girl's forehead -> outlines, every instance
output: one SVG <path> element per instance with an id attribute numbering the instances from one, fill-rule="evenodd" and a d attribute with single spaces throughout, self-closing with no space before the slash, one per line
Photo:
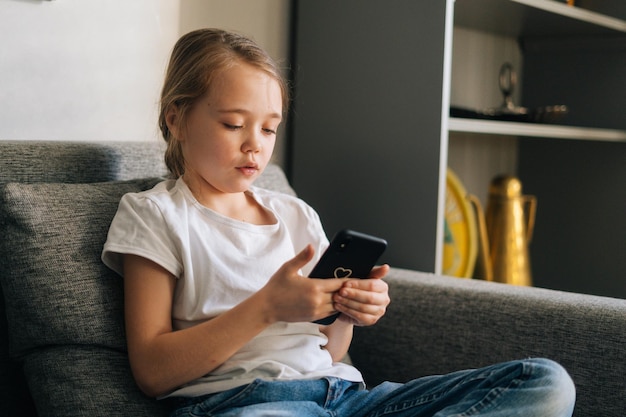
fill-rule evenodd
<path id="1" fill-rule="evenodd" d="M 262 80 L 268 79 L 273 81 L 278 84 L 278 81 L 267 71 L 254 65 L 241 61 L 234 61 L 234 62 L 220 69 L 216 70 L 212 78 L 213 83 L 240 83 L 249 79 Z"/>
<path id="2" fill-rule="evenodd" d="M 263 70 L 248 64 L 237 64 L 216 73 L 213 78 L 208 90 L 205 95 L 207 99 L 216 104 L 223 103 L 264 101 L 269 105 L 282 109 L 282 92 L 280 83 L 272 76 Z"/>

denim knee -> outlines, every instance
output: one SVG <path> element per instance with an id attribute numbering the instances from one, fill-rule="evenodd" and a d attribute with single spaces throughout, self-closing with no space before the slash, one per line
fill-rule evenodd
<path id="1" fill-rule="evenodd" d="M 524 361 L 531 369 L 531 378 L 536 379 L 543 388 L 546 396 L 546 406 L 555 410 L 564 410 L 564 415 L 568 415 L 568 409 L 570 416 L 573 411 L 576 397 L 576 392 L 575 385 L 571 377 L 564 367 L 552 360 L 543 358 L 534 358 Z"/>

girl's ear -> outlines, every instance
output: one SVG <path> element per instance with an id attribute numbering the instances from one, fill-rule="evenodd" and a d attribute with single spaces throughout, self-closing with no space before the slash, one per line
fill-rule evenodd
<path id="1" fill-rule="evenodd" d="M 179 141 L 181 140 L 181 119 L 179 109 L 175 104 L 169 106 L 166 112 L 165 119 L 169 132 L 170 131 L 173 138 Z"/>

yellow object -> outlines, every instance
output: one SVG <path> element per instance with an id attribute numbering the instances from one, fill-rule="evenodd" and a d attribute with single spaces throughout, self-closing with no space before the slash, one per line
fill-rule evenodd
<path id="1" fill-rule="evenodd" d="M 509 284 L 531 286 L 532 282 L 528 245 L 532 238 L 536 209 L 536 198 L 532 196 L 522 195 L 522 186 L 520 181 L 515 177 L 503 175 L 493 179 L 490 185 L 488 202 L 485 214 L 485 222 L 488 235 L 489 249 L 494 281 L 503 282 Z"/>
<path id="2" fill-rule="evenodd" d="M 444 221 L 444 237 L 442 274 L 458 277 L 472 277 L 477 254 L 477 231 L 475 215 L 469 203 L 466 191 L 462 184 L 454 172 L 448 167 L 446 181 L 446 191 Z"/>
<path id="3" fill-rule="evenodd" d="M 479 199 L 475 196 L 471 194 L 468 194 L 468 199 L 473 207 L 475 214 L 477 223 L 478 235 L 478 245 L 477 256 L 474 271 L 473 278 L 485 280 L 489 281 L 493 281 L 493 268 L 491 258 L 489 253 L 490 249 L 484 211 Z"/>

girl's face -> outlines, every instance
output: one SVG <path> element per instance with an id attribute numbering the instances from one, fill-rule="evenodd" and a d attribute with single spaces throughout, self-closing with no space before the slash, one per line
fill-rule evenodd
<path id="1" fill-rule="evenodd" d="M 263 71 L 244 63 L 237 63 L 234 67 L 221 72 L 214 80 L 211 90 L 196 101 L 188 113 L 186 127 L 176 123 L 177 116 L 174 109 L 170 119 L 175 127 L 174 133 L 181 142 L 185 163 L 185 179 L 188 184 L 192 182 L 201 188 L 202 193 L 213 195 L 246 191 L 265 168 L 271 157 L 275 143 L 277 129 L 282 119 L 282 96 L 279 83 Z"/>

